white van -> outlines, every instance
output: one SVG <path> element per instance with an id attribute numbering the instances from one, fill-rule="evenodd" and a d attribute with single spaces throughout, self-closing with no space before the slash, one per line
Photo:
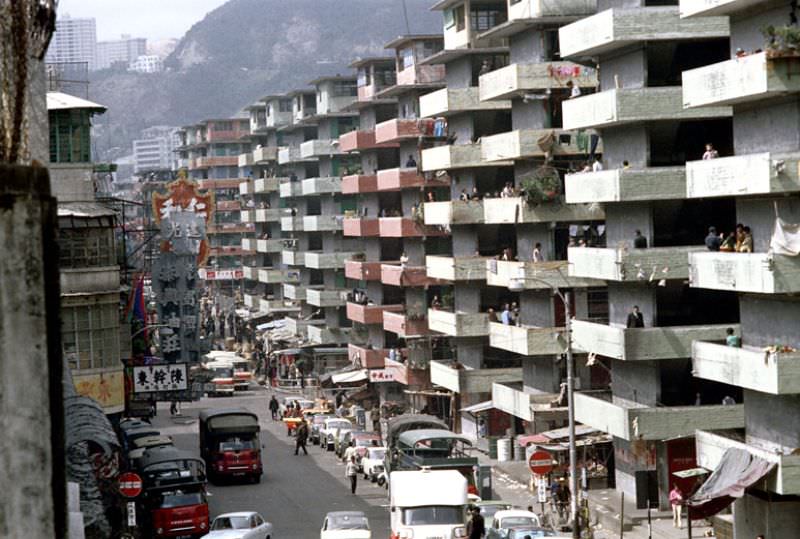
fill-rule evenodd
<path id="1" fill-rule="evenodd" d="M 421 471 L 395 471 L 390 474 L 391 539 L 411 539 L 430 538 L 453 539 L 467 537 L 466 527 L 467 479 L 457 470 L 423 470 Z"/>

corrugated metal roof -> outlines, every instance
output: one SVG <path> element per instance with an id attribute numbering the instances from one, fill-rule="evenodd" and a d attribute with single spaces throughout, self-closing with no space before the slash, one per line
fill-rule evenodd
<path id="1" fill-rule="evenodd" d="M 68 94 L 60 92 L 47 92 L 47 110 L 88 109 L 99 114 L 107 110 L 105 106 Z"/>

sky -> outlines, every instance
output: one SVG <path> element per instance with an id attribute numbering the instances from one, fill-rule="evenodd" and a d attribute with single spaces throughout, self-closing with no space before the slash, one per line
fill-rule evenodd
<path id="1" fill-rule="evenodd" d="M 224 4 L 228 0 L 59 0 L 58 7 L 59 17 L 68 14 L 75 18 L 95 17 L 96 21 L 97 37 L 100 41 L 120 38 L 120 34 L 129 34 L 134 37 L 144 37 L 150 40 L 156 40 L 182 37 L 191 26 L 202 19 L 210 11 Z"/>

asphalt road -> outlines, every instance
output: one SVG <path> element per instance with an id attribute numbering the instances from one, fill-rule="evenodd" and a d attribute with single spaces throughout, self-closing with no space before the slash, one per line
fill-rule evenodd
<path id="1" fill-rule="evenodd" d="M 199 456 L 197 415 L 200 409 L 243 406 L 258 414 L 262 428 L 264 474 L 260 484 L 208 485 L 211 517 L 233 511 L 256 510 L 274 525 L 274 538 L 318 538 L 325 514 L 330 511 L 349 510 L 363 511 L 368 517 L 374 538 L 381 539 L 389 536 L 388 498 L 386 490 L 360 477 L 356 496 L 350 493 L 343 466 L 332 452 L 328 453 L 315 446 L 309 445 L 309 456 L 294 456 L 294 439 L 287 436 L 282 422 L 272 422 L 267 406 L 270 392 L 260 389 L 258 391 L 230 398 L 208 398 L 182 407 L 182 418 L 173 420 L 170 416 L 168 404 L 162 402 L 153 424 L 164 434 L 171 435 L 176 446 Z"/>

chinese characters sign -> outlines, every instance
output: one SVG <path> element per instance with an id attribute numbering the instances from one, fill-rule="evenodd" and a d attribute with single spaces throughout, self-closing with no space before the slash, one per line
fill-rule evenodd
<path id="1" fill-rule="evenodd" d="M 369 381 L 372 383 L 377 383 L 392 382 L 396 381 L 394 371 L 386 369 L 373 369 L 368 371 L 369 373 Z"/>
<path id="2" fill-rule="evenodd" d="M 144 393 L 174 391 L 184 391 L 188 389 L 187 370 L 185 362 L 178 364 L 163 364 L 144 366 L 138 366 L 133 368 L 133 383 L 134 393 Z"/>

